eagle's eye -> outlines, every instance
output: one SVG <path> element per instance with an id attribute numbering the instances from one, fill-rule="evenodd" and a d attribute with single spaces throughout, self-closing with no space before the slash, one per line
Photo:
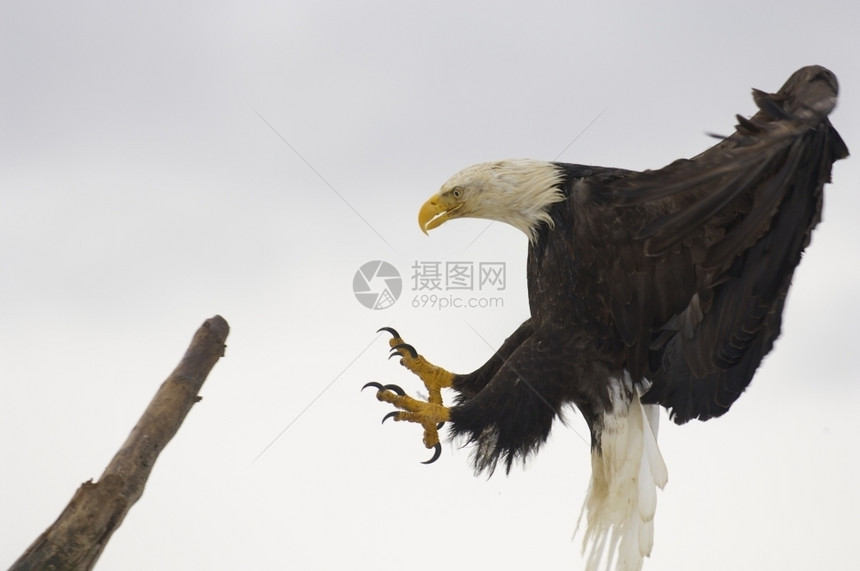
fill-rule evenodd
<path id="1" fill-rule="evenodd" d="M 459 188 L 454 188 L 451 192 L 453 197 L 456 199 L 460 199 L 462 195 L 462 190 Z"/>

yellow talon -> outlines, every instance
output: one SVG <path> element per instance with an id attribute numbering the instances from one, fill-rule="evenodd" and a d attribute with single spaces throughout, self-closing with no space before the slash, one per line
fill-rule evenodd
<path id="1" fill-rule="evenodd" d="M 406 344 L 400 336 L 392 338 L 389 342 L 392 349 L 396 349 L 401 356 L 401 364 L 420 378 L 430 394 L 429 403 L 442 404 L 441 389 L 451 387 L 453 382 L 454 374 L 429 362 L 420 354 L 413 355 L 410 350 L 414 351 L 411 345 Z"/>
<path id="2" fill-rule="evenodd" d="M 378 390 L 377 395 L 378 400 L 392 404 L 402 410 L 388 414 L 384 417 L 383 422 L 390 417 L 397 421 L 406 421 L 420 424 L 424 430 L 423 442 L 426 448 L 436 448 L 437 452 L 428 463 L 434 461 L 438 456 L 440 448 L 440 440 L 437 428 L 443 423 L 449 420 L 450 416 L 449 409 L 439 404 L 421 401 L 408 396 L 399 394 L 384 386 Z"/>
<path id="3" fill-rule="evenodd" d="M 385 327 L 379 330 L 389 332 L 392 336 L 389 342 L 393 355 L 398 354 L 401 358 L 400 363 L 422 380 L 429 394 L 426 402 L 407 396 L 397 385 L 383 385 L 373 382 L 364 385 L 377 388 L 377 399 L 394 405 L 399 410 L 385 415 L 383 422 L 388 418 L 420 424 L 424 430 L 423 443 L 428 448 L 436 448 L 433 457 L 425 463 L 431 463 L 439 457 L 441 447 L 438 428 L 450 419 L 450 410 L 443 405 L 441 389 L 453 386 L 454 374 L 430 363 L 410 345 L 406 343 L 394 329 Z"/>
<path id="4" fill-rule="evenodd" d="M 406 420 L 423 424 L 430 424 L 434 427 L 440 423 L 448 421 L 450 417 L 449 409 L 439 404 L 421 401 L 405 395 L 400 395 L 388 390 L 380 390 L 377 394 L 378 400 L 392 404 L 402 411 L 395 418 L 397 421 Z"/>

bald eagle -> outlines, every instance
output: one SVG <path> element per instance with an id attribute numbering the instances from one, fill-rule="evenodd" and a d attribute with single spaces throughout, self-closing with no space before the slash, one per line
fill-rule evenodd
<path id="1" fill-rule="evenodd" d="M 739 117 L 735 133 L 696 157 L 675 162 L 658 170 L 644 172 L 532 160 L 505 160 L 474 165 L 455 174 L 420 208 L 419 223 L 424 233 L 454 218 L 473 217 L 507 222 L 528 237 L 528 290 L 531 315 L 502 345 L 488 362 L 470 374 L 454 374 L 430 363 L 392 329 L 391 350 L 425 383 L 430 395 L 426 401 L 410 397 L 397 385 L 374 383 L 378 398 L 398 408 L 385 417 L 422 424 L 425 445 L 439 455 L 438 427 L 447 422 L 451 434 L 473 443 L 475 469 L 492 471 L 501 460 L 508 471 L 514 461 L 540 448 L 561 408 L 570 402 L 581 412 L 591 431 L 592 478 L 583 509 L 588 569 L 596 569 L 605 555 L 621 570 L 639 569 L 652 548 L 656 490 L 667 482 L 667 471 L 656 441 L 660 405 L 677 424 L 723 416 L 747 386 L 779 334 L 783 309 L 793 273 L 821 215 L 824 184 L 830 181 L 832 163 L 848 155 L 847 147 L 827 118 L 837 102 L 837 78 L 827 69 L 813 65 L 795 72 L 777 93 L 752 92 L 759 111 L 750 118 Z M 454 406 L 444 406 L 440 389 L 451 388 L 456 394 Z"/>

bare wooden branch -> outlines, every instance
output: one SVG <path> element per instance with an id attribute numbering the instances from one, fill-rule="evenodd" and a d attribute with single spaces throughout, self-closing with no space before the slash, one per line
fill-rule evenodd
<path id="1" fill-rule="evenodd" d="M 216 316 L 207 320 L 197 331 L 184 356 L 173 372 L 161 386 L 121 448 L 108 465 L 97 483 L 90 481 L 83 483 L 57 520 L 44 532 L 35 541 L 12 566 L 10 570 L 88 570 L 93 568 L 112 534 L 121 524 L 132 505 L 139 499 L 156 460 L 161 451 L 176 433 L 194 403 L 200 400 L 198 393 L 212 368 L 224 352 L 229 326 L 222 317 Z"/>

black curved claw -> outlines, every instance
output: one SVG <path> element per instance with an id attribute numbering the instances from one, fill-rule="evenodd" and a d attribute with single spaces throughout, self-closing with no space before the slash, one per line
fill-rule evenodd
<path id="1" fill-rule="evenodd" d="M 391 348 L 391 353 L 389 359 L 394 356 L 399 354 L 398 349 L 404 349 L 408 350 L 410 354 L 413 359 L 418 357 L 417 352 L 412 345 L 405 343 L 400 344 L 396 345 Z"/>
<path id="2" fill-rule="evenodd" d="M 392 417 L 395 417 L 398 413 L 398 411 L 392 411 L 384 416 L 381 422 L 383 424 L 384 424 L 386 420 Z"/>
<path id="3" fill-rule="evenodd" d="M 395 384 L 386 384 L 388 385 L 384 385 L 383 389 L 385 390 L 389 390 L 399 395 L 400 396 L 405 396 L 406 394 L 404 390 L 399 386 Z"/>
<path id="4" fill-rule="evenodd" d="M 378 390 L 385 390 L 385 387 L 381 384 L 377 382 L 368 382 L 362 387 L 362 391 L 368 387 L 373 387 L 377 389 Z"/>
<path id="5" fill-rule="evenodd" d="M 389 327 L 382 327 L 376 332 L 379 333 L 385 331 L 387 332 L 393 336 L 393 338 L 400 338 L 400 336 L 398 332 L 393 328 Z"/>
<path id="6" fill-rule="evenodd" d="M 436 461 L 440 457 L 441 453 L 441 443 L 437 442 L 434 448 L 434 452 L 433 457 L 428 460 L 421 463 L 423 464 L 431 464 Z"/>

